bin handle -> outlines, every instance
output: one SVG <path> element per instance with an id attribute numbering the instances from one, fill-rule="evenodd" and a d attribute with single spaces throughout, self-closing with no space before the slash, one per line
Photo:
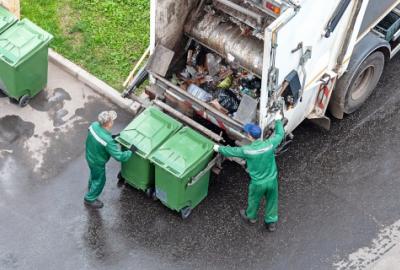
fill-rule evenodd
<path id="1" fill-rule="evenodd" d="M 12 47 L 8 50 L 17 49 L 18 53 L 18 56 L 22 55 L 21 54 L 21 48 L 22 48 L 27 44 L 32 41 L 35 37 L 36 36 L 32 36 L 30 39 L 25 41 L 25 43 L 20 46 L 18 46 L 10 41 L 10 40 L 3 38 L 0 39 L 0 41 L 4 41 L 6 42 L 6 46 L 5 44 L 4 48 L 9 46 Z M 3 52 L 2 51 L 1 56 L 4 56 L 8 59 L 4 59 L 4 57 L 2 58 L 6 61 L 10 63 L 14 63 L 15 62 L 11 60 L 10 55 L 12 55 L 7 52 Z M 41 34 L 39 38 L 42 38 L 42 36 Z M 37 47 L 38 46 L 34 47 L 37 48 Z"/>
<path id="2" fill-rule="evenodd" d="M 119 136 L 116 140 L 117 142 L 126 148 L 130 148 L 131 144 L 126 141 L 120 137 Z"/>
<path id="3" fill-rule="evenodd" d="M 0 52 L 0 57 L 5 61 L 10 64 L 14 64 L 16 62 L 11 59 L 13 58 L 12 54 L 11 54 L 7 52 Z"/>
<path id="4" fill-rule="evenodd" d="M 189 182 L 187 183 L 187 187 L 193 186 L 194 185 L 207 173 L 217 164 L 221 161 L 219 160 L 223 158 L 222 157 L 219 153 L 214 159 L 210 161 L 205 169 L 200 172 L 195 176 L 191 178 Z"/>
<path id="5" fill-rule="evenodd" d="M 133 128 L 131 129 L 124 130 L 120 133 L 125 133 L 127 131 L 136 131 L 137 134 L 136 135 L 134 138 L 136 139 L 138 136 L 139 134 L 141 137 L 140 139 L 147 137 L 146 136 L 137 130 L 134 129 L 136 128 Z M 125 140 L 121 139 L 122 140 L 130 147 L 133 143 L 130 143 Z"/>
<path id="6" fill-rule="evenodd" d="M 1 40 L 0 38 L 0 41 L 5 41 L 6 43 L 5 47 L 4 45 L 3 48 L 10 47 L 10 49 L 8 50 L 16 49 L 18 50 L 18 54 L 20 54 L 21 47 L 20 47 L 16 45 L 10 41 L 6 39 L 2 38 Z"/>
<path id="7" fill-rule="evenodd" d="M 1 54 L 1 58 L 5 61 L 10 64 L 14 64 L 14 60 L 13 62 L 7 55 L 4 54 Z"/>
<path id="8" fill-rule="evenodd" d="M 20 51 L 23 47 L 34 39 L 35 39 L 35 36 L 31 36 L 31 38 L 27 40 L 20 46 L 18 46 L 9 40 L 5 38 L 1 38 L 0 41 L 5 41 L 6 43 L 7 44 L 3 47 L 6 47 L 10 45 L 13 47 L 11 48 L 16 48 Z"/>

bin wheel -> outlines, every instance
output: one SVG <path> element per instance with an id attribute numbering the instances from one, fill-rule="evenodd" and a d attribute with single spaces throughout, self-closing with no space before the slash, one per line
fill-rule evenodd
<path id="1" fill-rule="evenodd" d="M 153 201 L 157 201 L 158 199 L 156 195 L 156 193 L 154 189 L 153 190 L 151 196 L 151 197 Z"/>
<path id="2" fill-rule="evenodd" d="M 187 219 L 190 215 L 192 211 L 192 208 L 188 207 L 184 207 L 184 208 L 180 210 L 180 212 L 182 219 Z"/>
<path id="3" fill-rule="evenodd" d="M 23 95 L 19 100 L 19 106 L 21 107 L 25 107 L 30 102 L 31 98 L 29 95 Z"/>
<path id="4" fill-rule="evenodd" d="M 2 89 L 0 89 L 0 97 L 6 97 L 7 96 L 4 90 Z"/>
<path id="5" fill-rule="evenodd" d="M 155 201 L 158 200 L 156 196 L 156 193 L 154 188 L 148 188 L 147 190 L 146 188 L 146 193 L 147 197 L 148 197 Z"/>
<path id="6" fill-rule="evenodd" d="M 117 176 L 118 180 L 117 185 L 118 187 L 122 187 L 125 183 L 125 180 L 122 176 L 120 171 Z"/>

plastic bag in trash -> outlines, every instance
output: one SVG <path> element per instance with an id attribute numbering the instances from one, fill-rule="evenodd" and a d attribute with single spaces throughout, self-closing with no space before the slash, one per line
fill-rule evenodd
<path id="1" fill-rule="evenodd" d="M 200 100 L 204 101 L 205 102 L 210 102 L 212 99 L 213 98 L 212 95 L 201 88 L 194 84 L 189 85 L 189 86 L 187 91 L 192 95 Z"/>
<path id="2" fill-rule="evenodd" d="M 218 99 L 219 104 L 229 111 L 231 114 L 237 111 L 240 103 L 239 99 L 236 96 L 233 92 L 229 90 L 222 89 L 217 91 L 216 95 L 217 101 Z"/>
<path id="3" fill-rule="evenodd" d="M 257 98 L 258 97 L 257 92 L 257 90 L 256 89 L 252 90 L 248 88 L 245 88 L 241 87 L 241 90 L 240 88 L 242 95 L 247 95 L 253 98 Z"/>
<path id="4" fill-rule="evenodd" d="M 190 74 L 191 78 L 195 78 L 197 76 L 197 72 L 195 68 L 191 66 L 187 65 L 186 67 L 186 71 Z"/>
<path id="5" fill-rule="evenodd" d="M 223 89 L 227 89 L 231 87 L 233 82 L 233 78 L 231 74 L 230 76 L 227 77 L 217 85 L 217 87 Z"/>
<path id="6" fill-rule="evenodd" d="M 240 81 L 240 83 L 243 88 L 254 89 L 261 89 L 261 81 L 258 79 L 254 79 L 242 78 Z"/>
<path id="7" fill-rule="evenodd" d="M 208 71 L 209 75 L 213 76 L 217 74 L 219 72 L 220 68 L 221 57 L 215 55 L 211 53 L 208 53 L 206 56 L 206 64 Z"/>
<path id="8" fill-rule="evenodd" d="M 201 46 L 200 44 L 196 44 L 194 50 L 189 53 L 188 52 L 188 57 L 190 53 L 190 59 L 188 59 L 188 64 L 190 64 L 192 66 L 196 66 L 198 61 L 199 56 L 201 52 Z"/>
<path id="9" fill-rule="evenodd" d="M 213 82 L 207 82 L 206 80 L 206 82 L 200 85 L 200 89 L 201 88 L 205 91 L 209 93 L 213 93 L 215 90 L 215 85 L 214 87 Z"/>
<path id="10" fill-rule="evenodd" d="M 171 83 L 175 84 L 173 85 L 178 85 L 179 84 L 179 80 L 177 76 L 175 75 L 177 74 L 173 74 L 171 79 Z"/>

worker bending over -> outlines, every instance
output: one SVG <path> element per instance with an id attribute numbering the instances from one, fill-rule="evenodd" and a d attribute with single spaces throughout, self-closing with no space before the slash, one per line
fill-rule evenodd
<path id="1" fill-rule="evenodd" d="M 275 118 L 275 134 L 269 139 L 264 141 L 260 140 L 261 134 L 261 128 L 255 124 L 245 124 L 244 130 L 249 138 L 253 141 L 250 145 L 239 147 L 224 147 L 217 145 L 214 146 L 214 150 L 227 157 L 237 157 L 243 159 L 247 162 L 247 169 L 251 179 L 249 186 L 248 197 L 248 205 L 247 210 L 240 210 L 241 217 L 253 224 L 257 222 L 257 215 L 261 199 L 265 197 L 266 200 L 265 215 L 264 221 L 267 229 L 272 232 L 276 230 L 276 224 L 278 220 L 278 176 L 275 158 L 275 150 L 283 139 L 285 133 L 282 121 L 282 116 L 279 112 Z"/>
<path id="2" fill-rule="evenodd" d="M 86 141 L 86 159 L 90 170 L 90 174 L 88 186 L 88 191 L 84 198 L 85 205 L 95 208 L 103 208 L 103 203 L 98 198 L 104 187 L 106 180 L 106 171 L 105 167 L 111 156 L 120 162 L 125 162 L 130 159 L 135 148 L 134 146 L 129 150 L 125 151 L 121 151 L 120 148 L 113 138 L 111 132 L 114 122 L 117 117 L 117 113 L 114 111 L 102 111 L 98 117 L 98 121 L 91 124 Z"/>

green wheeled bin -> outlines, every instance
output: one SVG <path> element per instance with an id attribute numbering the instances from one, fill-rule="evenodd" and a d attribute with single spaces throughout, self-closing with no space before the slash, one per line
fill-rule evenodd
<path id="1" fill-rule="evenodd" d="M 190 214 L 193 208 L 195 207 L 207 196 L 210 176 L 210 168 L 206 169 L 213 156 L 213 142 L 186 126 L 173 136 L 152 154 L 150 158 L 155 164 L 155 179 L 156 195 L 159 200 L 170 209 L 177 211 L 181 213 L 182 218 L 187 218 Z"/>
<path id="2" fill-rule="evenodd" d="M 120 136 L 115 140 L 125 147 L 130 148 L 132 144 L 138 149 L 131 159 L 126 162 L 122 163 L 121 170 L 119 177 L 123 179 L 128 184 L 138 189 L 146 192 L 148 196 L 153 196 L 154 190 L 154 166 L 148 158 L 153 151 L 181 128 L 182 124 L 164 113 L 158 109 L 153 107 L 149 107 L 131 122 L 120 134 Z"/>
<path id="3" fill-rule="evenodd" d="M 17 17 L 6 9 L 1 6 L 0 7 L 0 34 L 2 33 L 18 21 Z"/>
<path id="4" fill-rule="evenodd" d="M 4 7 L 0 6 L 0 34 L 7 30 L 9 28 L 18 21 L 17 17 L 6 9 Z M 5 91 L 0 88 L 0 94 L 4 93 L 5 95 Z"/>
<path id="5" fill-rule="evenodd" d="M 54 37 L 27 19 L 23 19 L 15 24 L 0 35 L 0 89 L 8 96 L 18 101 L 20 106 L 23 107 L 27 105 L 30 99 L 44 89 L 47 83 L 48 73 L 48 48 L 49 44 Z"/>

